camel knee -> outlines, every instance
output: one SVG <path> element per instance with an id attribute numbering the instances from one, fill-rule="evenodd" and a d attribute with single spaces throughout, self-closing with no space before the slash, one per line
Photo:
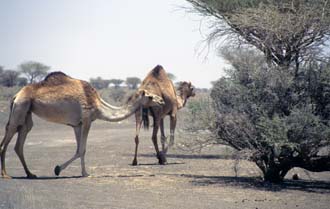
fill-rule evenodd
<path id="1" fill-rule="evenodd" d="M 76 153 L 77 158 L 81 158 L 85 156 L 86 150 L 80 150 L 82 151 L 78 151 L 77 155 Z"/>
<path id="2" fill-rule="evenodd" d="M 8 122 L 5 129 L 6 130 L 6 134 L 4 135 L 12 135 L 10 134 L 14 135 L 14 133 L 15 133 L 19 130 L 20 126 L 19 125 L 15 125 L 17 126 L 11 124 Z"/>
<path id="3" fill-rule="evenodd" d="M 161 142 L 164 143 L 166 142 L 167 138 L 166 136 L 161 136 Z"/>
<path id="4" fill-rule="evenodd" d="M 83 153 L 78 151 L 77 151 L 71 159 L 73 161 L 77 159 L 82 157 L 83 155 Z"/>

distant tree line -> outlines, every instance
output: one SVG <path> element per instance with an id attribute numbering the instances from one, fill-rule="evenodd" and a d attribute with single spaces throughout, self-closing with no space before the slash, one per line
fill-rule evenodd
<path id="1" fill-rule="evenodd" d="M 2 66 L 0 66 L 0 86 L 10 87 L 17 86 L 24 86 L 28 84 L 35 83 L 40 81 L 49 73 L 50 67 L 42 63 L 33 61 L 22 62 L 16 69 L 6 69 Z M 105 79 L 99 76 L 95 78 L 90 78 L 90 82 L 92 86 L 93 86 L 97 89 L 106 89 L 112 85 L 117 90 L 124 82 L 129 90 L 136 90 L 141 82 L 141 79 L 137 77 L 127 77 L 126 80 L 118 79 Z M 170 79 L 175 80 L 175 76 L 171 73 L 167 73 Z"/>
<path id="2" fill-rule="evenodd" d="M 49 70 L 51 68 L 39 62 L 31 61 L 27 61 L 29 62 L 24 62 L 19 65 L 16 70 L 10 69 L 6 69 L 2 66 L 0 66 L 0 85 L 3 86 L 7 87 L 20 86 L 24 86 L 30 83 L 34 83 L 39 81 L 42 80 Z"/>
<path id="3" fill-rule="evenodd" d="M 126 80 L 118 79 L 103 79 L 103 78 L 99 76 L 100 77 L 92 78 L 90 80 L 91 85 L 95 87 L 97 89 L 103 89 L 107 88 L 112 85 L 115 89 L 118 89 L 121 85 L 125 83 L 128 88 L 132 90 L 136 90 L 141 82 L 141 79 L 137 77 L 127 77 Z M 170 73 L 168 73 L 168 77 L 172 80 L 174 81 L 176 78 L 176 76 L 174 74 Z"/>
<path id="4" fill-rule="evenodd" d="M 103 79 L 102 77 L 99 77 L 95 78 L 91 78 L 90 81 L 91 85 L 97 89 L 103 89 L 107 88 L 111 85 L 116 89 L 118 89 L 125 81 L 125 83 L 129 89 L 137 89 L 138 85 L 141 83 L 141 79 L 137 77 L 129 77 L 125 79 L 127 80 L 117 79 Z"/>

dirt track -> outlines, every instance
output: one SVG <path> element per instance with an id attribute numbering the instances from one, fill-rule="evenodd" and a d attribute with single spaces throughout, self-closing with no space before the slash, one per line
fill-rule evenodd
<path id="1" fill-rule="evenodd" d="M 297 181 L 288 180 L 282 185 L 270 185 L 262 183 L 257 177 L 259 173 L 258 169 L 251 163 L 242 160 L 237 178 L 233 169 L 233 160 L 224 155 L 223 148 L 217 147 L 204 151 L 200 154 L 185 153 L 179 150 L 171 150 L 168 159 L 169 164 L 164 166 L 158 165 L 150 138 L 150 132 L 142 132 L 139 153 L 139 166 L 134 167 L 130 165 L 133 157 L 134 144 L 133 140 L 134 130 L 134 124 L 126 121 L 121 124 L 98 122 L 94 123 L 89 136 L 86 158 L 86 165 L 91 177 L 85 178 L 80 178 L 80 161 L 78 160 L 73 163 L 56 178 L 53 173 L 54 166 L 62 163 L 70 158 L 76 150 L 73 131 L 68 127 L 47 123 L 41 123 L 37 120 L 35 127 L 28 136 L 25 148 L 25 155 L 29 167 L 40 178 L 36 180 L 25 179 L 25 174 L 17 156 L 13 150 L 14 138 L 7 152 L 7 172 L 15 178 L 11 180 L 0 179 L 0 208 L 127 208 L 131 209 L 178 208 L 198 208 L 202 209 L 207 208 L 249 208 L 253 209 L 276 208 L 304 208 L 308 209 L 329 208 L 330 202 L 330 173 L 323 173 L 313 174 L 309 177 L 301 173 L 305 180 Z M 4 127 L 1 121 L 0 136 L 2 140 Z"/>

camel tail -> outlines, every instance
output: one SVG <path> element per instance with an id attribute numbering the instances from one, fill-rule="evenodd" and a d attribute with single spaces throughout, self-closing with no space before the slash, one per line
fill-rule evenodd
<path id="1" fill-rule="evenodd" d="M 149 113 L 149 109 L 147 108 L 143 108 L 142 113 L 142 117 L 144 129 L 148 130 L 149 128 L 149 119 L 148 115 Z"/>

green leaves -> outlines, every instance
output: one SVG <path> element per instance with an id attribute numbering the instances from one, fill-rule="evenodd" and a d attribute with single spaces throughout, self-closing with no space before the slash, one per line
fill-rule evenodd
<path id="1" fill-rule="evenodd" d="M 323 44 L 329 39 L 330 31 L 330 3 L 326 0 L 304 1 L 306 0 L 186 0 L 191 3 L 195 11 L 203 16 L 210 17 L 209 34 L 207 38 L 207 43 L 214 43 L 224 39 L 236 46 L 246 45 L 255 47 L 262 52 L 268 61 L 278 66 L 288 68 L 293 65 L 299 66 L 300 63 L 315 55 L 316 51 L 322 48 Z"/>
<path id="2" fill-rule="evenodd" d="M 216 126 L 218 137 L 237 150 L 250 149 L 254 155 L 253 159 L 265 173 L 277 171 L 282 177 L 292 167 L 297 166 L 307 168 L 315 168 L 309 164 L 311 158 L 315 158 L 322 147 L 330 146 L 330 117 L 329 113 L 330 103 L 330 62 L 313 62 L 300 67 L 298 74 L 291 68 L 287 69 L 267 66 L 266 61 L 261 62 L 258 56 L 250 56 L 255 54 L 249 50 L 231 51 L 225 56 L 233 66 L 228 72 L 228 77 L 219 79 L 213 86 L 211 96 L 215 104 L 216 120 Z"/>
<path id="3" fill-rule="evenodd" d="M 318 59 L 325 56 L 321 52 L 323 48 L 328 42 L 330 35 L 330 3 L 326 0 L 186 0 L 192 4 L 194 11 L 209 18 L 209 34 L 206 40 L 208 44 L 215 43 L 217 47 L 220 41 L 227 40 L 233 50 L 222 50 L 221 55 L 231 64 L 232 68 L 227 70 L 227 77 L 219 79 L 214 85 L 211 94 L 214 104 L 216 115 L 216 131 L 219 138 L 238 150 L 250 149 L 254 154 L 254 160 L 264 173 L 266 179 L 282 179 L 290 168 L 297 166 L 319 171 L 329 169 L 322 166 L 328 159 L 312 160 L 321 148 L 330 145 L 330 60 Z"/>

